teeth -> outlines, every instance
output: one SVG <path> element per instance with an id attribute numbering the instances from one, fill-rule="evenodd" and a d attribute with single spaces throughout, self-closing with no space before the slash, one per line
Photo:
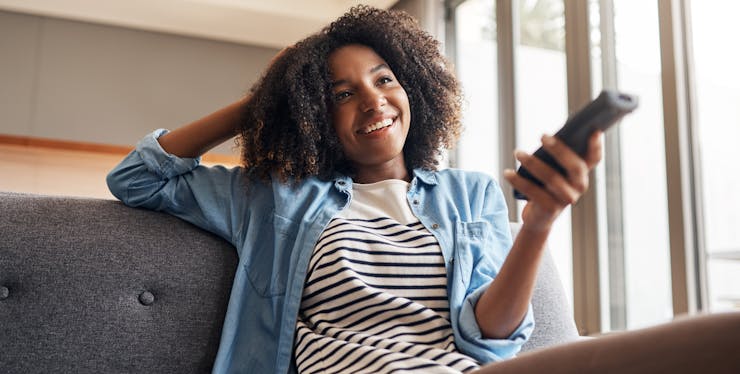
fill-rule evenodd
<path id="1" fill-rule="evenodd" d="M 377 122 L 367 127 L 364 131 L 365 135 L 366 134 L 391 125 L 393 122 L 393 120 L 389 118 L 382 121 Z"/>

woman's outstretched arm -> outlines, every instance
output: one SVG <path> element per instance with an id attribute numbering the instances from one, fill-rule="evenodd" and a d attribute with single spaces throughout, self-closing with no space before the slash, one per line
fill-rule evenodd
<path id="1" fill-rule="evenodd" d="M 500 271 L 486 291 L 477 302 L 475 310 L 476 319 L 484 337 L 501 339 L 509 337 L 516 329 L 526 315 L 533 292 L 539 265 L 553 222 L 567 206 L 575 203 L 588 187 L 588 174 L 601 159 L 601 133 L 597 132 L 589 139 L 589 150 L 585 158 L 580 157 L 563 143 L 550 136 L 543 137 L 543 146 L 568 172 L 568 177 L 563 176 L 534 156 L 518 151 L 516 155 L 517 159 L 545 185 L 540 187 L 510 170 L 505 173 L 505 177 L 515 188 L 528 196 L 529 200 L 522 214 L 523 224 Z"/>

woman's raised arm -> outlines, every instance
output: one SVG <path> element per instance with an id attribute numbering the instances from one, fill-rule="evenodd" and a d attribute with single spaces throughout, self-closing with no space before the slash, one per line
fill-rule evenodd
<path id="1" fill-rule="evenodd" d="M 250 99 L 249 94 L 243 98 L 203 118 L 161 136 L 158 140 L 163 149 L 170 154 L 185 158 L 194 158 L 202 155 L 211 149 L 236 135 L 242 109 Z M 269 69 L 281 58 L 290 47 L 290 45 L 277 53 L 267 65 Z"/>
<path id="2" fill-rule="evenodd" d="M 182 158 L 194 158 L 202 155 L 209 150 L 235 136 L 240 118 L 241 110 L 249 99 L 247 96 L 219 110 L 204 117 L 161 136 L 158 140 L 163 149 L 167 152 Z"/>

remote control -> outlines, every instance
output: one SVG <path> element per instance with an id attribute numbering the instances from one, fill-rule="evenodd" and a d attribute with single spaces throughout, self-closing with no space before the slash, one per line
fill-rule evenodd
<path id="1" fill-rule="evenodd" d="M 636 96 L 618 92 L 613 90 L 603 90 L 599 96 L 567 119 L 565 124 L 554 136 L 561 140 L 583 158 L 588 149 L 588 140 L 592 133 L 597 130 L 605 131 L 625 115 L 633 111 L 639 104 Z M 566 170 L 560 166 L 550 154 L 540 147 L 534 155 L 552 167 L 563 175 L 567 176 Z M 519 167 L 517 173 L 540 186 L 544 185 L 523 167 Z M 527 196 L 514 189 L 515 199 L 527 200 Z"/>

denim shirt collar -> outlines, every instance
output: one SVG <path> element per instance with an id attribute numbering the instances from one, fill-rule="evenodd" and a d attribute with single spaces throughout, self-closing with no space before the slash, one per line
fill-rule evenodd
<path id="1" fill-rule="evenodd" d="M 418 168 L 413 170 L 413 174 L 422 182 L 428 185 L 437 185 L 438 183 L 436 173 L 437 172 Z"/>
<path id="2" fill-rule="evenodd" d="M 344 175 L 338 175 L 333 178 L 333 182 L 334 186 L 338 191 L 343 192 L 351 191 L 352 181 L 351 177 Z"/>

